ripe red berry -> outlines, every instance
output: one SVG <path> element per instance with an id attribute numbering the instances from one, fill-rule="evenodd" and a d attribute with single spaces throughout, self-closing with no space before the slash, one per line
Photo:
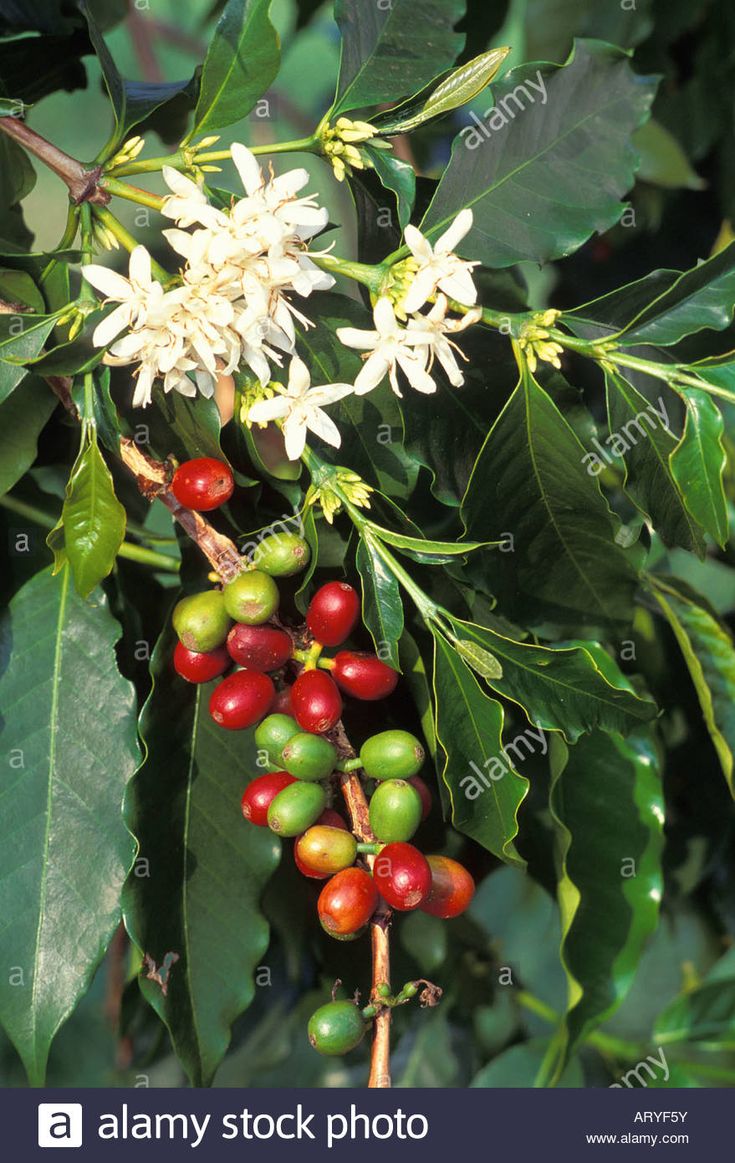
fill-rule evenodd
<path id="1" fill-rule="evenodd" d="M 174 651 L 173 662 L 176 672 L 185 680 L 192 683 L 205 683 L 221 675 L 231 664 L 230 656 L 224 647 L 219 647 L 209 652 L 201 653 L 187 649 L 181 642 L 177 642 Z"/>
<path id="2" fill-rule="evenodd" d="M 215 458 L 204 457 L 190 460 L 180 465 L 174 475 L 171 487 L 175 497 L 185 507 L 198 511 L 209 511 L 217 508 L 230 499 L 234 489 L 234 480 L 232 472 L 227 464 Z"/>
<path id="3" fill-rule="evenodd" d="M 330 673 L 342 690 L 353 697 L 366 701 L 373 701 L 381 699 L 391 694 L 395 688 L 399 677 L 398 673 L 372 654 L 347 651 L 341 651 L 334 657 L 334 666 Z"/>
<path id="4" fill-rule="evenodd" d="M 356 590 L 348 584 L 334 581 L 324 585 L 316 592 L 307 610 L 306 623 L 309 630 L 315 639 L 324 645 L 332 647 L 340 645 L 350 634 L 360 616 L 360 598 Z"/>
<path id="5" fill-rule="evenodd" d="M 405 781 L 412 785 L 419 794 L 422 804 L 422 821 L 426 819 L 430 814 L 433 802 L 431 791 L 425 781 L 419 775 L 413 775 Z"/>
<path id="6" fill-rule="evenodd" d="M 241 804 L 243 816 L 253 824 L 264 827 L 268 827 L 267 813 L 270 805 L 277 794 L 290 784 L 296 782 L 295 778 L 286 772 L 279 771 L 265 774 L 256 778 L 249 784 L 242 797 Z"/>
<path id="7" fill-rule="evenodd" d="M 339 691 L 331 677 L 324 670 L 309 670 L 303 672 L 296 680 L 292 688 L 291 697 L 294 716 L 301 729 L 318 735 L 332 729 L 341 717 L 343 704 Z"/>
<path id="8" fill-rule="evenodd" d="M 283 714 L 293 716 L 293 711 L 291 697 L 292 686 L 288 685 L 277 692 L 272 709 L 273 713 Z"/>
<path id="9" fill-rule="evenodd" d="M 427 860 L 420 851 L 411 844 L 400 842 L 385 845 L 376 857 L 373 869 L 373 875 L 377 886 L 385 901 L 394 909 L 404 911 L 415 909 L 426 899 L 431 889 L 432 881 L 431 869 Z"/>
<path id="10" fill-rule="evenodd" d="M 285 665 L 292 655 L 292 640 L 286 632 L 271 626 L 263 625 L 253 626 L 237 623 L 229 632 L 227 640 L 227 650 L 232 659 L 240 665 L 253 670 L 264 672 L 276 670 Z"/>
<path id="11" fill-rule="evenodd" d="M 268 713 L 274 697 L 274 688 L 271 680 L 268 676 L 252 670 L 241 670 L 227 677 L 216 687 L 211 696 L 209 706 L 211 716 L 219 725 L 230 730 L 243 730 L 255 724 Z"/>
<path id="12" fill-rule="evenodd" d="M 428 861 L 432 876 L 432 886 L 429 894 L 420 907 L 425 912 L 443 919 L 453 918 L 465 911 L 473 897 L 475 889 L 474 880 L 468 871 L 457 861 L 445 856 L 428 856 Z"/>
<path id="13" fill-rule="evenodd" d="M 344 937 L 355 933 L 366 925 L 379 903 L 379 894 L 372 877 L 363 869 L 351 867 L 339 872 L 326 883 L 320 894 L 318 902 L 319 921 L 326 932 L 337 937 Z"/>

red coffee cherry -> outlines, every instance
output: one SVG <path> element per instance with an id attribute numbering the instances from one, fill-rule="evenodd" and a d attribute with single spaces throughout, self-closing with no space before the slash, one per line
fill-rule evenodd
<path id="1" fill-rule="evenodd" d="M 339 828 L 346 831 L 351 831 L 343 817 L 338 812 L 330 808 L 326 808 L 317 820 L 315 824 Z"/>
<path id="2" fill-rule="evenodd" d="M 293 714 L 298 724 L 303 730 L 316 734 L 321 734 L 332 729 L 341 717 L 343 704 L 339 691 L 331 677 L 323 670 L 304 671 L 296 680 L 291 691 Z"/>
<path id="3" fill-rule="evenodd" d="M 413 775 L 405 781 L 412 785 L 419 794 L 422 804 L 422 821 L 426 819 L 431 811 L 433 801 L 431 792 L 425 781 L 419 775 Z"/>
<path id="4" fill-rule="evenodd" d="M 390 695 L 396 687 L 399 677 L 398 673 L 372 654 L 347 651 L 341 651 L 334 658 L 334 666 L 330 673 L 341 689 L 353 697 L 366 701 L 375 701 Z"/>
<path id="5" fill-rule="evenodd" d="M 410 843 L 396 842 L 384 846 L 376 857 L 373 868 L 373 875 L 376 884 L 385 901 L 393 908 L 400 911 L 407 911 L 417 908 L 430 894 L 432 883 L 432 875 L 430 865 L 422 853 Z"/>
<path id="6" fill-rule="evenodd" d="M 272 708 L 273 713 L 283 714 L 293 716 L 293 711 L 291 697 L 292 685 L 287 685 L 277 692 Z"/>
<path id="7" fill-rule="evenodd" d="M 198 511 L 209 511 L 217 508 L 230 499 L 234 489 L 234 480 L 232 472 L 227 464 L 215 458 L 204 457 L 190 460 L 181 464 L 174 474 L 171 487 L 175 497 L 183 506 Z"/>
<path id="8" fill-rule="evenodd" d="M 290 784 L 296 782 L 295 778 L 286 772 L 279 771 L 265 774 L 256 778 L 249 784 L 242 797 L 241 804 L 243 816 L 250 822 L 258 826 L 267 827 L 268 823 L 267 816 L 268 808 L 277 794 Z"/>
<path id="9" fill-rule="evenodd" d="M 201 653 L 187 649 L 181 642 L 177 642 L 174 650 L 173 663 L 177 674 L 187 681 L 193 683 L 205 683 L 220 676 L 231 664 L 230 656 L 224 647 L 219 647 L 209 652 Z"/>
<path id="10" fill-rule="evenodd" d="M 292 640 L 285 631 L 266 625 L 253 626 L 237 623 L 229 632 L 227 640 L 227 650 L 232 659 L 240 665 L 253 670 L 264 672 L 276 670 L 285 665 L 292 655 Z"/>
<path id="11" fill-rule="evenodd" d="M 360 597 L 356 590 L 348 584 L 334 581 L 324 585 L 315 594 L 307 610 L 306 623 L 309 630 L 315 639 L 322 644 L 331 647 L 340 645 L 351 633 L 360 615 Z"/>
<path id="12" fill-rule="evenodd" d="M 225 678 L 215 689 L 210 698 L 209 709 L 213 719 L 220 725 L 229 730 L 243 730 L 255 724 L 268 713 L 274 698 L 274 689 L 272 681 L 268 676 L 252 670 L 241 670 Z"/>
<path id="13" fill-rule="evenodd" d="M 469 872 L 458 862 L 448 857 L 439 855 L 427 857 L 432 876 L 432 886 L 429 894 L 420 907 L 422 911 L 443 919 L 449 919 L 460 915 L 470 905 L 475 889 L 475 883 Z"/>
<path id="14" fill-rule="evenodd" d="M 318 912 L 321 925 L 328 934 L 339 938 L 346 937 L 356 933 L 366 925 L 379 903 L 379 895 L 372 877 L 363 869 L 351 867 L 339 872 L 326 883 L 320 894 L 318 902 Z"/>

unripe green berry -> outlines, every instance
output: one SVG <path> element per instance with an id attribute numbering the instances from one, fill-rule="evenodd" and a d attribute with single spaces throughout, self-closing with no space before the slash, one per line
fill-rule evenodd
<path id="1" fill-rule="evenodd" d="M 281 836 L 290 837 L 299 835 L 311 826 L 321 814 L 326 805 L 327 796 L 323 787 L 316 783 L 306 783 L 298 781 L 285 788 L 274 798 L 268 809 L 267 818 L 270 829 Z"/>
<path id="2" fill-rule="evenodd" d="M 333 1001 L 319 1008 L 311 1017 L 308 1024 L 308 1035 L 311 1046 L 321 1054 L 329 1056 L 343 1055 L 357 1046 L 365 1035 L 367 1026 L 360 1010 L 352 1001 Z"/>
<path id="3" fill-rule="evenodd" d="M 276 584 L 270 576 L 257 570 L 242 572 L 224 587 L 224 601 L 227 612 L 231 618 L 246 625 L 259 625 L 267 621 L 278 610 L 279 600 L 279 592 Z"/>
<path id="4" fill-rule="evenodd" d="M 277 713 L 269 715 L 261 721 L 255 730 L 254 736 L 257 747 L 268 753 L 268 767 L 272 769 L 281 768 L 283 763 L 282 751 L 284 747 L 293 736 L 299 732 L 298 724 L 290 715 Z"/>
<path id="5" fill-rule="evenodd" d="M 379 784 L 371 798 L 369 808 L 370 826 L 377 839 L 383 843 L 404 842 L 410 840 L 421 822 L 422 810 L 421 798 L 416 790 L 408 783 L 402 780 L 388 780 Z"/>
<path id="6" fill-rule="evenodd" d="M 360 752 L 360 758 L 366 775 L 376 780 L 399 779 L 406 780 L 417 774 L 423 763 L 426 754 L 420 742 L 414 735 L 402 730 L 388 730 L 370 737 L 363 745 Z"/>
<path id="7" fill-rule="evenodd" d="M 184 597 L 175 606 L 172 619 L 174 628 L 183 646 L 190 650 L 202 653 L 210 652 L 221 646 L 226 639 L 231 623 L 224 601 L 223 593 L 218 590 L 210 590 Z"/>
<path id="8" fill-rule="evenodd" d="M 254 562 L 258 569 L 272 577 L 288 577 L 297 574 L 305 569 L 310 559 L 310 549 L 308 543 L 301 537 L 294 533 L 278 533 L 265 538 L 259 545 L 253 557 Z"/>
<path id="9" fill-rule="evenodd" d="M 325 737 L 305 732 L 299 732 L 286 743 L 282 751 L 282 763 L 285 770 L 300 780 L 317 781 L 327 778 L 334 769 L 337 759 L 337 750 Z"/>

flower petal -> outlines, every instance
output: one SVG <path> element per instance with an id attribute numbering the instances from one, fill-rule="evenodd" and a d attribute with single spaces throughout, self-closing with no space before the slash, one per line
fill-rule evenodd
<path id="1" fill-rule="evenodd" d="M 404 228 L 404 239 L 415 257 L 422 262 L 430 261 L 432 257 L 432 248 L 429 242 L 417 228 L 409 224 Z"/>
<path id="2" fill-rule="evenodd" d="M 303 417 L 289 416 L 284 423 L 283 430 L 286 454 L 290 460 L 294 461 L 299 459 L 305 448 L 307 423 Z"/>
<path id="3" fill-rule="evenodd" d="M 341 327 L 336 329 L 336 334 L 341 343 L 346 346 L 360 350 L 371 350 L 378 346 L 380 339 L 378 331 L 362 330 L 351 327 Z"/>
<path id="4" fill-rule="evenodd" d="M 92 342 L 95 347 L 105 347 L 113 341 L 131 322 L 132 309 L 129 304 L 123 303 L 118 306 L 97 325 L 92 336 Z"/>
<path id="5" fill-rule="evenodd" d="M 252 405 L 248 413 L 248 420 L 255 423 L 262 423 L 286 416 L 290 412 L 291 404 L 287 397 L 280 395 L 269 399 L 260 401 Z"/>
<path id="6" fill-rule="evenodd" d="M 447 254 L 455 250 L 457 245 L 466 235 L 472 227 L 473 221 L 473 213 L 471 209 L 465 207 L 456 217 L 445 232 L 440 236 L 435 245 L 435 253 L 440 254 Z"/>
<path id="7" fill-rule="evenodd" d="M 314 411 L 309 413 L 307 421 L 308 428 L 327 443 L 336 448 L 340 447 L 341 443 L 341 436 L 339 430 L 336 425 L 328 415 L 319 409 L 315 409 Z"/>
<path id="8" fill-rule="evenodd" d="M 288 390 L 289 396 L 298 398 L 303 396 L 307 391 L 311 382 L 309 370 L 303 361 L 297 356 L 292 357 L 289 368 Z"/>
<path id="9" fill-rule="evenodd" d="M 132 297 L 132 289 L 128 279 L 113 271 L 99 264 L 88 264 L 82 268 L 82 275 L 86 280 L 106 297 L 114 301 L 124 302 Z"/>
<path id="10" fill-rule="evenodd" d="M 247 147 L 240 143 L 234 142 L 231 147 L 231 154 L 244 188 L 248 196 L 252 196 L 263 184 L 263 175 L 259 164 L 256 158 Z"/>
<path id="11" fill-rule="evenodd" d="M 396 329 L 396 319 L 393 305 L 388 297 L 384 296 L 377 300 L 373 312 L 373 316 L 377 331 L 382 336 L 391 335 Z"/>
<path id="12" fill-rule="evenodd" d="M 390 362 L 377 350 L 373 355 L 370 356 L 357 376 L 354 385 L 355 394 L 362 395 L 374 389 L 383 379 L 389 370 Z"/>
<path id="13" fill-rule="evenodd" d="M 152 277 L 151 272 L 151 256 L 145 246 L 137 245 L 130 254 L 129 269 L 129 274 L 131 282 L 141 288 L 145 288 L 151 284 Z"/>

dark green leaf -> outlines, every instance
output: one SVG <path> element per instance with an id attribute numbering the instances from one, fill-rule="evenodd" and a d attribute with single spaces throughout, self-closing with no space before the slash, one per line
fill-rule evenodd
<path id="1" fill-rule="evenodd" d="M 27 373 L 24 363 L 31 361 L 38 356 L 56 323 L 56 317 L 27 315 L 0 316 L 0 402 L 4 401 L 23 379 Z"/>
<path id="2" fill-rule="evenodd" d="M 670 457 L 671 475 L 682 493 L 689 512 L 701 526 L 723 548 L 728 538 L 728 515 L 723 480 L 727 459 L 723 444 L 724 424 L 722 415 L 714 401 L 706 392 L 693 388 L 687 388 L 681 392 L 686 404 L 686 418 L 683 436 Z"/>
<path id="3" fill-rule="evenodd" d="M 0 978 L 0 1013 L 3 1025 L 23 1060 L 32 1085 L 42 1085 L 50 1043 L 87 988 L 119 919 L 119 894 L 134 853 L 133 841 L 122 820 L 121 805 L 124 790 L 138 759 L 133 688 L 118 672 L 114 650 L 121 628 L 111 616 L 101 590 L 88 602 L 75 595 L 68 566 L 55 578 L 48 570 L 35 576 L 12 600 L 1 643 L 4 662 L 0 693 L 5 717 L 3 745 L 7 760 L 4 787 L 0 877 L 3 897 L 2 955 L 7 971 Z M 22 975 L 22 989 L 10 972 L 14 965 Z"/>
<path id="4" fill-rule="evenodd" d="M 267 90 L 277 75 L 280 62 L 280 40 L 269 16 L 271 0 L 228 0 L 217 25 L 206 56 L 201 74 L 200 91 L 194 118 L 196 134 L 220 129 L 243 119 Z"/>
<path id="5" fill-rule="evenodd" d="M 495 107 L 488 106 L 480 125 L 466 126 L 455 141 L 451 159 L 420 228 L 432 238 L 444 231 L 464 206 L 473 209 L 474 226 L 458 247 L 462 254 L 492 267 L 506 267 L 521 261 L 543 262 L 572 253 L 594 233 L 610 228 L 625 209 L 619 198 L 632 186 L 638 159 L 630 137 L 647 116 L 656 86 L 632 74 L 626 53 L 595 41 L 578 41 L 571 59 L 563 68 L 527 64 L 510 72 L 494 89 Z"/>
<path id="6" fill-rule="evenodd" d="M 684 993 L 667 1006 L 657 1018 L 654 1029 L 654 1038 L 658 1045 L 669 1045 L 684 1042 L 696 1042 L 714 1050 L 735 1049 L 735 975 L 717 973 L 717 963 L 715 968 L 700 985 Z"/>
<path id="7" fill-rule="evenodd" d="M 675 344 L 685 337 L 706 328 L 723 331 L 732 321 L 735 304 L 735 243 L 712 258 L 681 274 L 629 322 L 618 342 L 625 345 L 649 344 L 667 346 Z"/>
<path id="8" fill-rule="evenodd" d="M 60 525 L 52 532 L 50 543 L 59 557 L 58 548 L 59 534 L 63 529 L 63 549 L 62 560 L 70 563 L 76 588 L 81 597 L 87 597 L 98 583 L 111 572 L 125 533 L 126 513 L 115 494 L 112 478 L 93 436 L 87 442 L 74 465 L 67 485 Z"/>
<path id="9" fill-rule="evenodd" d="M 28 377 L 22 388 L 0 404 L 0 497 L 6 494 L 21 478 L 32 465 L 36 457 L 37 443 L 40 433 L 53 412 L 58 401 L 44 381 L 34 377 Z"/>
<path id="10" fill-rule="evenodd" d="M 640 155 L 641 161 L 637 176 L 638 180 L 645 181 L 669 189 L 685 189 L 702 190 L 706 184 L 693 169 L 679 141 L 659 122 L 652 119 L 638 130 L 634 137 L 634 144 Z"/>
<path id="11" fill-rule="evenodd" d="M 510 1047 L 494 1058 L 475 1075 L 470 1084 L 471 1088 L 532 1088 L 544 1060 L 549 1045 L 548 1040 L 538 1038 Z M 582 1088 L 584 1084 L 584 1077 L 581 1065 L 578 1059 L 572 1059 L 555 1085 L 562 1088 Z"/>
<path id="12" fill-rule="evenodd" d="M 397 157 L 392 152 L 372 146 L 368 143 L 364 148 L 373 165 L 376 174 L 385 188 L 394 192 L 396 196 L 399 225 L 403 228 L 410 222 L 415 199 L 416 177 L 413 166 Z"/>
<path id="13" fill-rule="evenodd" d="M 465 0 L 424 0 L 418 18 L 414 0 L 394 0 L 389 4 L 377 4 L 370 0 L 337 0 L 335 15 L 342 37 L 342 48 L 336 102 L 331 119 L 350 110 L 395 101 L 426 86 L 440 73 L 452 66 L 464 43 L 463 36 L 454 32 L 453 27 L 464 14 Z"/>
<path id="14" fill-rule="evenodd" d="M 29 310 L 37 314 L 43 314 L 46 308 L 43 297 L 29 273 L 21 270 L 7 269 L 0 269 L 0 297 L 7 303 L 20 305 L 21 309 Z"/>
<path id="15" fill-rule="evenodd" d="M 127 927 L 140 950 L 151 958 L 158 970 L 167 964 L 166 991 L 143 970 L 140 981 L 144 995 L 169 1028 L 176 1053 L 194 1086 L 209 1085 L 229 1045 L 232 1022 L 249 1006 L 254 994 L 253 973 L 268 945 L 268 927 L 259 907 L 261 893 L 278 863 L 280 844 L 270 831 L 243 822 L 239 800 L 249 779 L 258 773 L 252 732 L 228 732 L 215 724 L 207 710 L 213 684 L 193 686 L 176 677 L 170 661 L 176 638 L 169 628 L 158 643 L 152 663 L 154 686 L 140 723 L 147 758 L 132 788 L 132 825 L 140 846 L 139 859 L 126 887 L 124 907 Z"/>
<path id="16" fill-rule="evenodd" d="M 362 599 L 363 619 L 372 637 L 379 657 L 396 669 L 400 669 L 398 646 L 402 634 L 404 621 L 403 606 L 398 583 L 394 575 L 386 565 L 369 537 L 362 535 L 356 551 L 356 565 L 362 580 Z"/>

